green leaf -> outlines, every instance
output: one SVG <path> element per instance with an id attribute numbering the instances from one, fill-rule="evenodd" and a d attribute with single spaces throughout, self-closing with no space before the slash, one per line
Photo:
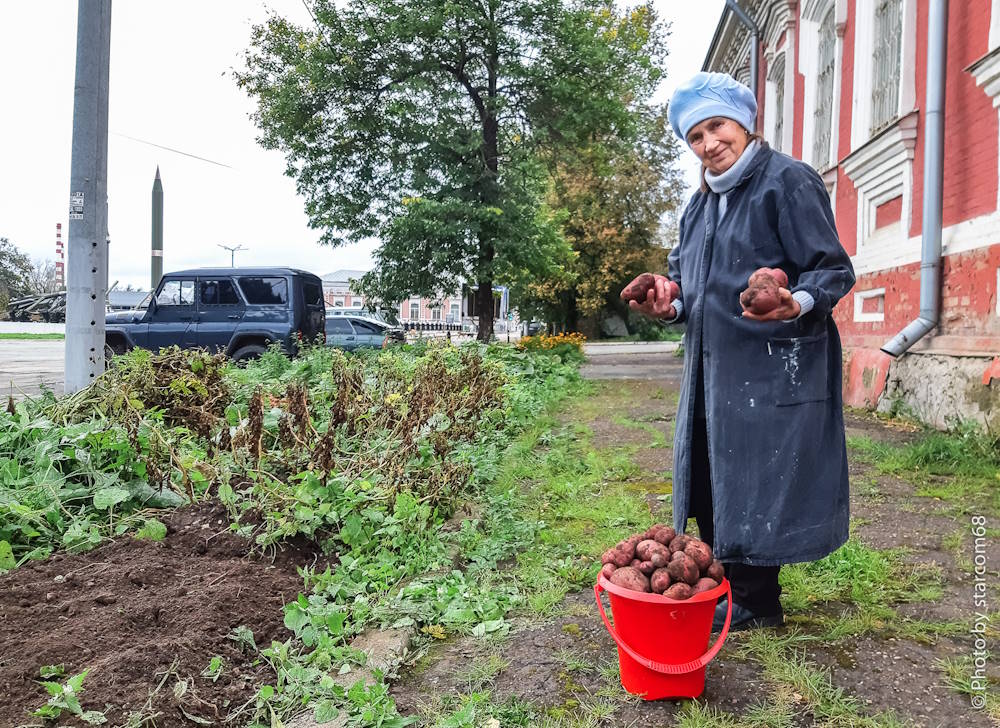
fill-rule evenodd
<path id="1" fill-rule="evenodd" d="M 65 669 L 64 665 L 60 664 L 58 665 L 50 665 L 42 666 L 39 671 L 42 678 L 62 677 L 65 673 Z"/>
<path id="2" fill-rule="evenodd" d="M 136 534 L 136 538 L 156 541 L 160 541 L 164 539 L 167 533 L 167 528 L 162 522 L 156 519 L 146 519 L 141 527 Z"/>
<path id="3" fill-rule="evenodd" d="M 259 700 L 268 701 L 273 697 L 275 692 L 273 687 L 269 685 L 263 685 L 259 688 L 258 695 Z"/>
<path id="4" fill-rule="evenodd" d="M 284 612 L 284 623 L 285 627 L 297 634 L 310 622 L 309 615 L 298 602 L 294 602 L 285 605 Z"/>
<path id="5" fill-rule="evenodd" d="M 91 725 L 101 725 L 107 722 L 107 719 L 104 713 L 94 710 L 89 710 L 82 713 L 81 718 L 82 720 Z"/>
<path id="6" fill-rule="evenodd" d="M 337 718 L 339 712 L 332 700 L 324 699 L 317 703 L 314 709 L 314 718 L 316 722 L 321 724 L 329 722 Z"/>
<path id="7" fill-rule="evenodd" d="M 107 510 L 112 507 L 129 499 L 130 495 L 129 491 L 124 488 L 116 486 L 111 486 L 100 489 L 94 494 L 93 501 L 94 507 L 99 510 Z"/>
<path id="8" fill-rule="evenodd" d="M 8 541 L 4 540 L 0 540 L 0 571 L 14 569 L 16 566 L 16 561 L 13 555 L 12 547 Z"/>

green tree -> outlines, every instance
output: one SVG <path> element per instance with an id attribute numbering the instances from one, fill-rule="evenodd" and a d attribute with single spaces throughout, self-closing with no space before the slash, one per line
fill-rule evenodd
<path id="1" fill-rule="evenodd" d="M 667 246 L 672 242 L 673 223 L 681 206 L 684 185 L 676 166 L 677 146 L 668 124 L 666 106 L 654 108 L 636 107 L 639 133 L 633 140 L 605 136 L 571 151 L 550 156 L 552 183 L 546 199 L 551 207 L 565 211 L 564 234 L 575 253 L 569 276 L 558 280 L 534 280 L 523 294 L 524 308 L 546 320 L 578 331 L 581 317 L 596 317 L 605 310 L 628 315 L 619 298 L 620 289 L 641 271 L 666 269 Z"/>
<path id="2" fill-rule="evenodd" d="M 665 37 L 650 4 L 619 14 L 610 0 L 417 0 L 355 0 L 340 8 L 331 0 L 314 0 L 309 6 L 315 26 L 303 29 L 277 16 L 255 28 L 245 67 L 236 80 L 257 102 L 256 118 L 263 146 L 283 150 L 313 227 L 323 230 L 322 241 L 333 246 L 374 236 L 380 240 L 376 269 L 361 282 L 366 296 L 390 304 L 412 294 L 431 296 L 451 292 L 465 282 L 476 285 L 480 339 L 492 335 L 492 288 L 499 283 L 521 287 L 531 279 L 562 281 L 571 275 L 572 252 L 561 232 L 561 216 L 546 203 L 547 169 L 539 160 L 539 150 L 577 147 L 598 135 L 634 137 L 638 122 L 626 98 L 647 98 L 661 76 Z"/>
<path id="3" fill-rule="evenodd" d="M 6 312 L 9 301 L 29 294 L 32 265 L 30 258 L 19 250 L 9 239 L 0 236 L 0 311 Z"/>

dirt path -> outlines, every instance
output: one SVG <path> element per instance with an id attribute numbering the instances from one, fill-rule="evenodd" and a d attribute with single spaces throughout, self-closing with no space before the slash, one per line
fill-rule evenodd
<path id="1" fill-rule="evenodd" d="M 973 683 L 975 606 L 971 513 L 956 514 L 956 503 L 916 495 L 918 487 L 902 477 L 886 476 L 851 450 L 853 539 L 841 558 L 848 576 L 838 575 L 837 566 L 785 568 L 785 604 L 788 624 L 782 629 L 734 635 L 708 670 L 707 689 L 699 701 L 643 702 L 625 694 L 618 682 L 616 651 L 597 616 L 592 593 L 586 589 L 567 595 L 551 617 L 522 613 L 505 639 L 457 638 L 434 644 L 419 661 L 402 670 L 392 692 L 402 712 L 420 716 L 425 726 L 775 726 L 1000 726 L 997 690 L 1000 662 L 989 662 L 984 694 Z M 600 458 L 627 455 L 634 466 L 618 484 L 645 500 L 652 520 L 670 521 L 671 445 L 681 360 L 666 355 L 658 362 L 631 362 L 649 367 L 630 379 L 596 381 L 592 395 L 567 407 L 559 418 L 564 428 L 574 428 Z M 916 428 L 884 422 L 866 413 L 846 413 L 848 440 L 900 447 L 920 438 Z M 986 540 L 985 556 L 993 585 L 997 584 L 1000 551 L 993 537 Z M 852 592 L 851 581 L 865 570 L 871 586 Z M 992 586 L 986 595 L 990 610 L 995 611 L 999 593 Z M 972 708 L 973 697 L 986 694 L 986 709 Z M 994 643 L 998 635 L 995 614 L 986 634 Z M 996 527 L 996 513 L 982 513 Z"/>

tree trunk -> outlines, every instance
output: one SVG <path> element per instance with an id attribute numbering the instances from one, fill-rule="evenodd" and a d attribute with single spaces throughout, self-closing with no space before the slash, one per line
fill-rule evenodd
<path id="1" fill-rule="evenodd" d="M 478 312 L 478 331 L 477 340 L 484 342 L 490 342 L 493 338 L 494 307 L 493 290 L 493 279 L 479 279 L 478 284 L 478 289 L 476 293 L 476 304 Z"/>

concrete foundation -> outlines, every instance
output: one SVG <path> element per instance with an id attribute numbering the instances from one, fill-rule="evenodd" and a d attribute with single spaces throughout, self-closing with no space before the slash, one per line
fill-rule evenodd
<path id="1" fill-rule="evenodd" d="M 993 432 L 1000 432 L 1000 380 L 989 375 L 993 367 L 993 357 L 957 356 L 926 354 L 907 354 L 890 364 L 885 388 L 877 402 L 876 409 L 882 413 L 900 409 L 941 430 L 951 427 L 961 420 L 971 420 L 987 427 Z"/>

